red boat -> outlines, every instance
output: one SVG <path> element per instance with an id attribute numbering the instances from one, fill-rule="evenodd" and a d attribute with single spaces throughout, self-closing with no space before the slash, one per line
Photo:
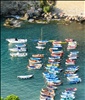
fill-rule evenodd
<path id="1" fill-rule="evenodd" d="M 71 39 L 65 39 L 66 42 L 73 42 L 75 40 Z"/>
<path id="2" fill-rule="evenodd" d="M 64 91 L 77 91 L 77 88 L 68 88 Z"/>
<path id="3" fill-rule="evenodd" d="M 62 57 L 63 55 L 63 53 L 55 54 L 57 53 L 51 53 L 51 56 L 55 57 L 58 56 Z"/>

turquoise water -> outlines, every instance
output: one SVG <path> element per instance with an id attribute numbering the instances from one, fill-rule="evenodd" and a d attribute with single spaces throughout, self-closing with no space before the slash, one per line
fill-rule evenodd
<path id="1" fill-rule="evenodd" d="M 36 42 L 31 41 L 34 39 L 39 39 L 40 37 L 41 28 L 43 27 L 43 39 L 48 40 L 54 40 L 52 39 L 60 40 L 64 41 L 66 37 L 67 38 L 71 38 L 75 39 L 78 43 L 79 44 L 77 48 L 80 52 L 79 54 L 79 58 L 77 59 L 76 64 L 80 66 L 80 68 L 78 72 L 79 76 L 82 78 L 82 82 L 78 84 L 70 85 L 68 83 L 66 79 L 63 75 L 64 71 L 60 73 L 59 77 L 62 79 L 64 85 L 58 86 L 58 90 L 56 91 L 56 95 L 55 100 L 59 100 L 61 92 L 65 90 L 64 89 L 71 87 L 75 87 L 78 89 L 75 95 L 76 97 L 76 99 L 74 100 L 85 100 L 85 29 L 84 25 L 73 23 L 67 26 L 58 24 L 56 23 L 51 23 L 46 25 L 42 24 L 30 24 L 26 23 L 20 28 L 13 29 L 7 28 L 6 28 L 1 25 L 1 96 L 5 98 L 7 95 L 14 94 L 18 96 L 19 96 L 20 100 L 39 100 L 40 92 L 41 88 L 45 87 L 45 83 L 44 79 L 42 75 L 42 72 L 44 72 L 44 68 L 42 68 L 39 70 L 31 70 L 29 71 L 26 66 L 28 65 L 28 60 L 31 56 L 32 54 L 39 53 L 43 53 L 45 54 L 45 58 L 43 59 L 44 67 L 47 62 L 47 58 L 50 54 L 48 50 L 50 46 L 51 47 L 52 47 L 51 43 L 48 43 L 46 49 L 42 51 L 35 48 L 36 44 Z M 28 56 L 23 58 L 19 58 L 15 57 L 15 58 L 10 57 L 9 52 L 8 48 L 9 49 L 12 45 L 8 45 L 8 43 L 6 40 L 6 38 L 27 38 L 28 40 L 27 44 L 28 52 Z M 66 49 L 67 45 L 65 44 L 63 44 L 64 55 L 62 59 L 61 66 L 62 68 L 66 69 L 65 63 L 64 63 L 68 53 L 69 53 Z M 34 74 L 34 78 L 26 80 L 21 80 L 17 79 L 17 76 L 20 75 L 26 75 L 29 74 Z"/>

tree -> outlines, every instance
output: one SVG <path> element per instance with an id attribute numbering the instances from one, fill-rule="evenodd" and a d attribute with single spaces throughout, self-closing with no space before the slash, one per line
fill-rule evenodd
<path id="1" fill-rule="evenodd" d="M 20 100 L 19 97 L 13 94 L 9 95 L 4 99 L 7 100 Z"/>
<path id="2" fill-rule="evenodd" d="M 4 98 L 0 97 L 0 100 L 4 100 Z"/>
<path id="3" fill-rule="evenodd" d="M 48 13 L 50 10 L 50 6 L 44 6 L 43 9 L 44 13 Z"/>

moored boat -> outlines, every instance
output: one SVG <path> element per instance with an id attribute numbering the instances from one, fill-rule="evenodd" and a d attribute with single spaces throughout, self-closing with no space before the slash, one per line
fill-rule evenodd
<path id="1" fill-rule="evenodd" d="M 42 50 L 46 48 L 43 46 L 38 45 L 38 46 L 35 47 L 38 49 L 42 49 Z"/>
<path id="2" fill-rule="evenodd" d="M 29 79 L 33 77 L 33 75 L 20 75 L 22 76 L 17 76 L 17 78 L 22 79 Z"/>
<path id="3" fill-rule="evenodd" d="M 10 43 L 26 43 L 27 41 L 27 39 L 20 39 L 16 38 L 13 38 L 9 39 L 5 39 Z"/>
<path id="4" fill-rule="evenodd" d="M 10 56 L 15 57 L 26 57 L 27 55 L 27 53 L 23 52 L 25 53 L 21 53 L 18 52 L 14 53 L 10 53 Z"/>
<path id="5" fill-rule="evenodd" d="M 32 57 L 37 57 L 35 58 L 39 57 L 37 58 L 43 58 L 44 56 L 44 54 L 33 54 Z"/>
<path id="6" fill-rule="evenodd" d="M 28 50 L 25 48 L 18 47 L 16 48 L 9 48 L 10 51 L 15 52 L 23 52 L 24 50 L 24 52 Z"/>

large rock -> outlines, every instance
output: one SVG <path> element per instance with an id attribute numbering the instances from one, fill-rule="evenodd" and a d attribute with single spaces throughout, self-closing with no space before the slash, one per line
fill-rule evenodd
<path id="1" fill-rule="evenodd" d="M 39 4 L 40 1 L 5 1 L 1 1 L 1 14 L 5 14 L 9 12 L 10 10 L 10 14 L 16 14 L 18 12 L 19 14 L 19 10 L 22 15 L 23 10 L 27 12 L 27 10 L 31 10 L 33 13 L 32 9 L 33 10 L 34 7 L 35 9 L 36 3 L 37 2 L 37 6 L 38 4 L 40 7 L 40 2 Z M 14 11 L 14 9 L 15 9 L 15 10 Z M 13 11 L 12 12 L 12 10 L 13 10 Z"/>

